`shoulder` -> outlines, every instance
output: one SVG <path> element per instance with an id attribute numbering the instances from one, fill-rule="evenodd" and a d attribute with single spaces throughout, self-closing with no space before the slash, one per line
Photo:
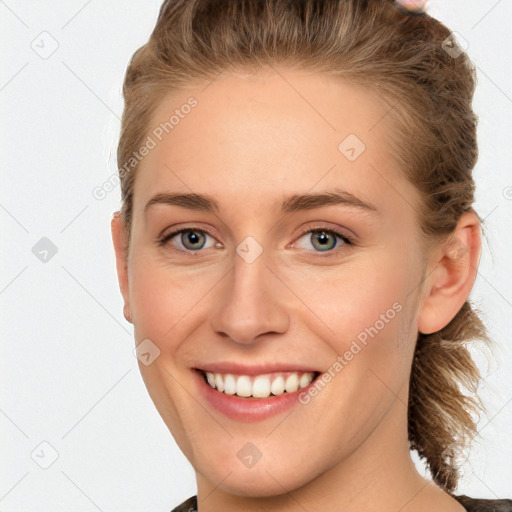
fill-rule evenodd
<path id="1" fill-rule="evenodd" d="M 197 512 L 197 496 L 194 495 L 170 511 L 173 512 Z"/>
<path id="2" fill-rule="evenodd" d="M 468 512 L 512 512 L 512 499 L 476 499 L 463 495 L 457 496 L 453 495 L 454 498 L 465 507 Z"/>

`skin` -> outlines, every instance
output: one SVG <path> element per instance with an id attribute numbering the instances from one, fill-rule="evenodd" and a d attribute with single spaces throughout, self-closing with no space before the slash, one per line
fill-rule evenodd
<path id="1" fill-rule="evenodd" d="M 428 6 L 428 0 L 396 0 L 395 3 L 398 7 L 410 12 L 415 13 L 425 12 Z"/>
<path id="2" fill-rule="evenodd" d="M 193 95 L 199 103 L 141 162 L 135 183 L 133 218 L 129 256 L 125 260 L 122 249 L 126 234 L 121 217 L 115 213 L 111 225 L 119 281 L 127 318 L 134 326 L 136 344 L 149 337 L 161 352 L 151 365 L 138 364 L 149 393 L 175 440 L 196 471 L 199 512 L 327 510 L 397 512 L 464 511 L 455 500 L 419 475 L 411 459 L 407 438 L 408 385 L 417 332 L 432 333 L 447 325 L 468 297 L 475 279 L 481 246 L 478 218 L 472 211 L 462 216 L 449 244 L 438 244 L 427 252 L 422 244 L 414 206 L 420 203 L 418 192 L 404 177 L 388 149 L 386 137 L 393 133 L 385 115 L 386 108 L 369 90 L 311 72 L 281 68 L 251 76 L 232 73 L 169 96 L 154 113 L 148 134 Z M 307 404 L 260 422 L 244 423 L 232 420 L 203 404 L 193 390 L 191 368 L 205 362 L 236 361 L 246 363 L 273 361 L 302 363 L 326 372 L 362 330 L 373 324 L 397 301 L 403 309 Z M 281 216 L 278 206 L 285 195 L 330 190 L 336 186 L 377 205 L 379 215 L 337 204 Z M 158 204 L 143 212 L 145 203 L 159 192 L 191 192 L 213 196 L 221 205 L 217 214 Z M 339 229 L 356 237 L 353 247 L 330 241 L 328 259 L 309 231 L 320 224 L 327 229 Z M 185 252 L 186 235 L 178 235 L 161 248 L 156 241 L 160 233 L 167 234 L 172 228 L 208 229 L 212 232 Z M 337 149 L 346 135 L 355 133 L 367 148 L 353 163 Z M 234 250 L 249 235 L 261 245 L 263 253 L 250 265 Z M 254 443 L 263 457 L 248 469 L 236 455 L 247 442 Z"/>

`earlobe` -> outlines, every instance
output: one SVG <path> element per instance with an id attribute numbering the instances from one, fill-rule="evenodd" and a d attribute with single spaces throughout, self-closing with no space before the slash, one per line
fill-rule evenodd
<path id="1" fill-rule="evenodd" d="M 133 320 L 130 308 L 128 304 L 126 303 L 125 302 L 123 309 L 123 314 L 125 318 L 129 323 L 133 323 Z"/>
<path id="2" fill-rule="evenodd" d="M 424 334 L 428 334 L 439 331 L 447 325 L 455 316 L 469 296 L 475 281 L 479 263 L 481 248 L 480 222 L 475 212 L 471 211 L 463 214 L 460 218 L 456 228 L 450 237 L 438 248 L 433 251 L 430 266 L 431 270 L 427 275 L 422 298 L 418 315 L 418 331 Z"/>
<path id="3" fill-rule="evenodd" d="M 119 286 L 124 302 L 123 314 L 128 322 L 132 323 L 132 317 L 130 308 L 129 297 L 128 276 L 127 263 L 125 251 L 125 225 L 119 210 L 113 213 L 111 221 L 111 231 L 116 261 L 116 267 Z"/>

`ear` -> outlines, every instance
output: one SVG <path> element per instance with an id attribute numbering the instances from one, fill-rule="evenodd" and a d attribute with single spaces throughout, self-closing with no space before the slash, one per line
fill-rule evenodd
<path id="1" fill-rule="evenodd" d="M 120 289 L 124 302 L 123 314 L 128 322 L 132 323 L 132 317 L 130 309 L 129 297 L 128 274 L 127 255 L 125 254 L 126 230 L 125 224 L 119 211 L 115 211 L 111 221 L 111 233 L 115 252 L 117 273 Z"/>
<path id="2" fill-rule="evenodd" d="M 473 210 L 472 210 L 461 215 L 453 234 L 440 246 L 434 249 L 428 265 L 418 316 L 418 331 L 424 334 L 428 334 L 438 331 L 446 326 L 455 316 L 467 299 L 475 281 L 479 264 L 481 249 L 481 234 L 479 218 Z"/>

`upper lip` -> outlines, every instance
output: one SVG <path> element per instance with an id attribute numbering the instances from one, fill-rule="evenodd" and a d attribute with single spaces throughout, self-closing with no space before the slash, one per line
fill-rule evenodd
<path id="1" fill-rule="evenodd" d="M 207 363 L 196 366 L 194 369 L 212 373 L 248 375 L 258 375 L 279 372 L 307 372 L 320 373 L 320 371 L 309 366 L 301 364 L 281 363 L 266 363 L 247 365 L 231 362 L 217 362 L 215 363 Z"/>

